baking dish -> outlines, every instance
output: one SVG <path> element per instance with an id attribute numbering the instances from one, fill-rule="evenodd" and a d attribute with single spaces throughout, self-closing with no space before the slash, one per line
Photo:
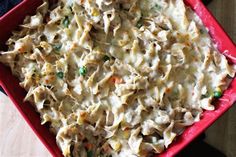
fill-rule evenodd
<path id="1" fill-rule="evenodd" d="M 60 151 L 56 144 L 54 135 L 49 132 L 48 126 L 41 126 L 39 114 L 37 114 L 32 106 L 28 103 L 23 101 L 24 97 L 26 93 L 23 89 L 19 87 L 17 79 L 13 77 L 9 69 L 4 66 L 0 63 L 0 83 L 14 103 L 17 108 L 34 131 L 51 153 L 54 156 L 62 156 Z M 176 141 L 164 152 L 160 156 L 170 157 L 175 155 L 210 125 L 221 115 L 228 109 L 232 106 L 233 103 L 236 99 L 236 80 L 235 78 L 229 87 L 225 92 L 222 98 L 214 103 L 217 106 L 215 111 L 207 111 L 203 113 L 203 116 L 201 121 L 186 129 L 182 135 L 178 137 Z M 204 6 L 201 1 L 197 0 L 185 0 L 186 4 L 190 6 L 200 17 L 205 25 L 209 30 L 214 41 L 221 53 L 227 56 L 231 63 L 236 63 L 236 48 L 234 44 Z M 40 0 L 25 0 L 16 7 L 9 12 L 4 16 L 0 18 L 0 32 L 1 40 L 0 38 L 1 49 L 4 49 L 4 43 L 10 35 L 12 30 L 15 29 L 17 25 L 21 23 L 25 16 L 25 15 L 34 13 L 35 9 L 43 2 Z"/>

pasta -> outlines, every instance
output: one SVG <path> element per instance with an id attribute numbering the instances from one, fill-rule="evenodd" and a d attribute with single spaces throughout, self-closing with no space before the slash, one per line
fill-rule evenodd
<path id="1" fill-rule="evenodd" d="M 0 53 L 0 61 L 10 67 L 13 74 L 19 78 L 21 86 L 28 91 L 24 101 L 30 101 L 40 114 L 43 124 L 49 122 L 51 129 L 55 134 L 57 143 L 65 157 L 119 156 L 123 157 L 148 156 L 154 153 L 160 153 L 172 143 L 175 138 L 183 132 L 185 128 L 200 120 L 203 110 L 215 110 L 212 100 L 221 97 L 229 82 L 229 77 L 234 77 L 236 68 L 228 63 L 226 58 L 218 52 L 198 16 L 180 0 L 60 0 L 56 3 L 51 5 L 46 1 L 38 8 L 35 15 L 26 17 L 19 31 L 14 32 L 11 38 L 7 41 L 8 51 Z"/>

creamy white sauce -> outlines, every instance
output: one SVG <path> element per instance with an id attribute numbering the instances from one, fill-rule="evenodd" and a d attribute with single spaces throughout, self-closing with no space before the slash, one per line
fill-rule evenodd
<path id="1" fill-rule="evenodd" d="M 146 156 L 151 153 L 160 153 L 188 126 L 199 120 L 203 110 L 214 110 L 214 105 L 211 104 L 213 97 L 220 97 L 223 91 L 227 86 L 226 76 L 234 77 L 235 68 L 227 62 L 226 58 L 217 51 L 201 21 L 197 15 L 180 0 L 169 1 L 165 0 L 98 0 L 94 1 L 88 0 L 62 0 L 55 4 L 56 8 L 49 10 L 46 1 L 39 7 L 36 15 L 27 18 L 22 26 L 22 30 L 14 34 L 8 41 L 9 51 L 0 54 L 0 61 L 10 66 L 13 73 L 19 77 L 21 81 L 20 85 L 29 91 L 25 99 L 33 103 L 42 117 L 42 124 L 50 121 L 52 129 L 56 135 L 57 142 L 62 151 L 64 156 L 84 157 L 97 156 Z"/>

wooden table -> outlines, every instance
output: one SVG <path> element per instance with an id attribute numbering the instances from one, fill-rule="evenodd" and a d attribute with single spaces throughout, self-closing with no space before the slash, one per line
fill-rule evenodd
<path id="1" fill-rule="evenodd" d="M 210 144 L 214 146 L 218 149 L 225 153 L 226 157 L 236 157 L 236 105 L 234 105 L 231 109 L 211 126 L 206 132 L 207 136 L 206 137 L 206 141 Z M 213 0 L 210 4 L 208 8 L 210 9 L 213 14 L 221 24 L 225 30 L 230 36 L 236 44 L 236 0 Z"/>
<path id="2" fill-rule="evenodd" d="M 51 155 L 49 153 L 36 136 L 17 111 L 10 100 L 4 94 L 0 93 L 0 157 L 48 157 Z M 206 141 L 223 152 L 229 157 L 236 157 L 236 105 L 222 117 L 212 126 L 206 131 Z M 236 43 L 236 0 L 214 0 L 210 3 L 209 8 L 231 37 Z"/>

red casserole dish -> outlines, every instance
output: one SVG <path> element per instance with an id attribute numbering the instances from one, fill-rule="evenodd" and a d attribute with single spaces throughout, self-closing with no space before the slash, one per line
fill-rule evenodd
<path id="1" fill-rule="evenodd" d="M 6 92 L 13 102 L 18 110 L 30 126 L 35 133 L 50 152 L 53 156 L 57 157 L 61 157 L 63 156 L 61 152 L 56 143 L 55 136 L 49 130 L 49 126 L 40 124 L 40 118 L 39 114 L 35 111 L 34 107 L 27 102 L 24 102 L 23 100 L 26 94 L 25 90 L 19 86 L 19 81 L 11 73 L 10 69 L 0 63 L 0 84 Z M 174 156 L 199 135 L 231 107 L 236 100 L 236 78 L 234 78 L 227 90 L 224 92 L 223 97 L 213 103 L 216 105 L 216 109 L 213 111 L 205 111 L 202 116 L 201 120 L 193 125 L 187 128 L 182 135 L 178 137 L 176 141 L 167 149 L 163 153 L 158 156 L 163 157 L 170 157 Z M 211 14 L 203 4 L 200 0 L 185 0 L 186 5 L 190 6 L 198 15 L 202 20 L 206 28 L 207 27 L 214 42 L 217 46 L 218 50 L 227 57 L 232 64 L 236 64 L 236 47 L 229 37 Z M 12 30 L 16 29 L 18 25 L 22 22 L 25 16 L 29 14 L 33 14 L 38 6 L 42 3 L 42 0 L 24 0 L 10 11 L 6 14 L 0 18 L 0 46 L 3 51 L 6 47 L 4 44 L 6 40 L 10 37 Z"/>

